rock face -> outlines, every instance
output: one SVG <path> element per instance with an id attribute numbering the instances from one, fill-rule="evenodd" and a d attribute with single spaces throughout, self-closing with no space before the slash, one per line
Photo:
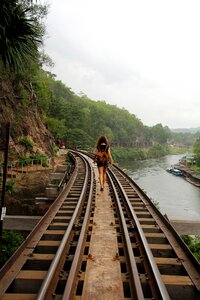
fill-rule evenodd
<path id="1" fill-rule="evenodd" d="M 41 154 L 52 155 L 53 151 L 53 138 L 47 127 L 43 121 L 41 117 L 41 113 L 38 107 L 37 102 L 37 98 L 32 87 L 30 83 L 26 82 L 17 82 L 16 79 L 8 78 L 4 77 L 0 77 L 0 122 L 10 122 L 10 134 L 9 153 L 17 153 L 20 155 L 27 155 L 27 150 L 20 143 L 21 138 L 27 137 L 33 141 L 33 146 L 31 150 L 31 154 Z"/>

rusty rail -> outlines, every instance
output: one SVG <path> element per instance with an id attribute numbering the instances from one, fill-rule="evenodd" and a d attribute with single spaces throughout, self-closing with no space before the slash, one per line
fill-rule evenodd
<path id="1" fill-rule="evenodd" d="M 80 197 L 73 215 L 66 231 L 64 235 L 60 245 L 48 271 L 48 273 L 39 291 L 36 299 L 41 300 L 50 298 L 56 287 L 57 281 L 55 279 L 59 274 L 62 269 L 63 263 L 60 262 L 65 260 L 65 254 L 66 250 L 69 245 L 73 233 L 73 229 L 80 213 L 81 208 L 83 205 L 83 201 L 85 200 L 85 196 L 88 185 L 89 177 L 89 167 L 86 160 L 84 160 L 86 171 L 82 191 Z M 72 266 L 68 277 L 64 295 L 65 299 L 70 299 L 70 296 L 74 291 L 75 278 L 76 276 L 83 247 L 84 239 L 85 234 L 88 222 L 90 210 L 92 196 L 93 180 L 93 176 L 90 181 L 91 185 L 90 186 L 90 193 L 89 200 L 83 226 L 82 227 L 81 235 L 80 236 Z"/>
<path id="2" fill-rule="evenodd" d="M 108 174 L 108 175 L 115 199 L 117 203 L 119 214 L 121 219 L 122 229 L 123 231 L 126 244 L 126 247 L 128 255 L 128 259 L 130 266 L 132 282 L 133 282 L 132 288 L 133 288 L 136 299 L 144 299 L 141 283 L 138 272 L 134 255 L 132 249 L 132 247 L 126 223 L 121 205 L 117 191 L 116 187 L 112 179 L 113 177 L 113 173 L 110 174 L 112 175 Z"/>
<path id="3" fill-rule="evenodd" d="M 91 207 L 93 198 L 93 192 L 94 186 L 93 184 L 94 180 L 94 176 L 92 170 L 91 172 L 91 177 L 90 181 L 91 183 L 90 187 L 89 192 L 85 217 L 83 222 L 81 231 L 77 247 L 77 250 L 75 254 L 70 272 L 68 278 L 63 295 L 62 299 L 64 300 L 68 300 L 72 299 L 74 294 L 76 283 L 76 278 L 80 268 L 81 259 L 83 254 L 83 247 L 84 239 L 86 235 L 86 231 L 88 227 L 89 220 L 91 211 Z"/>
<path id="4" fill-rule="evenodd" d="M 120 189 L 120 192 L 123 196 L 124 201 L 126 201 L 126 206 L 128 207 L 131 219 L 133 220 L 136 231 L 137 230 L 141 243 L 140 248 L 142 245 L 146 260 L 148 261 L 149 267 L 151 274 L 147 274 L 153 279 L 154 286 L 152 288 L 152 293 L 154 298 L 157 299 L 169 300 L 170 298 L 166 288 L 161 278 L 161 276 L 152 254 L 145 236 L 137 217 L 129 200 L 126 194 L 122 185 L 112 170 L 110 168 L 109 172 L 110 176 L 109 177 L 112 187 L 118 206 L 125 236 L 129 255 L 129 260 L 131 267 L 132 275 L 132 279 L 134 283 L 134 287 L 135 295 L 136 299 L 144 299 L 144 297 L 138 272 L 135 260 L 133 254 L 132 248 L 129 235 L 121 206 L 118 195 L 116 189 Z"/>
<path id="5" fill-rule="evenodd" d="M 76 155 L 74 155 L 79 161 L 75 166 L 74 172 L 66 186 L 44 216 L 37 225 L 23 244 L 8 262 L 1 270 L 0 291 L 0 298 L 3 299 L 11 298 L 24 299 L 23 296 L 27 299 L 50 299 L 54 293 L 57 284 L 59 279 L 66 256 L 65 252 L 69 252 L 74 235 L 77 230 L 78 222 L 83 207 L 86 201 L 88 202 L 86 212 L 86 217 L 84 223 L 85 227 L 82 231 L 78 244 L 78 250 L 80 250 L 87 225 L 91 203 L 91 195 L 93 188 L 93 177 L 91 167 L 86 161 Z M 73 203 L 73 208 L 79 192 L 80 191 L 79 197 L 73 213 L 70 220 L 70 216 L 72 208 L 66 203 Z M 73 265 L 76 265 L 75 272 L 76 273 L 80 264 L 75 258 Z M 85 197 L 88 193 L 89 179 L 91 185 L 89 195 L 89 200 Z M 65 219 L 69 219 L 69 224 L 65 223 Z M 60 241 L 60 237 L 63 233 L 63 237 Z M 68 205 L 69 209 L 63 208 Z M 54 249 L 57 249 L 54 256 Z M 63 223 L 59 223 L 61 218 Z M 81 164 L 84 163 L 84 169 Z M 83 169 L 87 170 L 83 173 Z"/>

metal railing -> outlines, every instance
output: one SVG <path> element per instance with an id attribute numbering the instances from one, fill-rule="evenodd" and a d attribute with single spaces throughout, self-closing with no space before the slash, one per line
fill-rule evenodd
<path id="1" fill-rule="evenodd" d="M 8 176 L 13 179 L 16 175 L 26 173 L 33 171 L 45 170 L 49 169 L 53 169 L 55 165 L 54 161 L 52 157 L 48 158 L 31 159 L 27 160 L 21 160 L 13 162 L 9 162 L 7 168 Z M 4 166 L 3 162 L 1 165 L 0 163 L 0 180 L 3 176 Z"/>

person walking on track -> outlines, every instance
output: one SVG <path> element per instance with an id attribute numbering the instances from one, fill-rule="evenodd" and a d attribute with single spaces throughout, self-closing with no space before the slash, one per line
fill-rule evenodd
<path id="1" fill-rule="evenodd" d="M 110 149 L 107 138 L 104 135 L 99 138 L 97 143 L 94 161 L 94 164 L 96 161 L 99 173 L 99 178 L 101 189 L 101 191 L 103 191 L 106 180 L 106 173 L 108 166 L 109 163 L 113 164 L 113 160 L 112 158 Z"/>

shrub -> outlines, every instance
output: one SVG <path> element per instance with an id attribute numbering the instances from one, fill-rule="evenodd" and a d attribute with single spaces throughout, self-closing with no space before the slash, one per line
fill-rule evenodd
<path id="1" fill-rule="evenodd" d="M 24 136 L 23 138 L 22 136 L 19 142 L 20 145 L 24 146 L 24 148 L 28 151 L 32 151 L 34 144 L 34 143 L 31 137 L 29 136 Z"/>
<path id="2" fill-rule="evenodd" d="M 21 167 L 22 167 L 31 163 L 31 158 L 26 156 L 22 156 L 19 160 L 19 164 L 18 162 L 20 168 Z"/>
<path id="3" fill-rule="evenodd" d="M 21 233 L 14 231 L 12 231 L 4 230 L 2 236 L 1 254 L 0 257 L 0 266 L 1 268 L 4 264 L 10 257 L 18 248 L 23 241 L 24 239 Z"/>
<path id="4" fill-rule="evenodd" d="M 160 144 L 155 144 L 154 146 L 149 149 L 148 154 L 148 158 L 156 158 L 161 157 L 167 154 L 168 154 L 168 149 L 166 148 L 167 147 Z"/>
<path id="5" fill-rule="evenodd" d="M 59 150 L 59 147 L 55 144 L 53 146 L 53 151 L 55 155 Z"/>
<path id="6" fill-rule="evenodd" d="M 146 159 L 146 152 L 142 150 L 131 148 L 120 148 L 114 147 L 116 148 L 112 148 L 111 150 L 114 161 L 116 161 L 118 159 L 124 159 L 137 160 L 141 160 Z"/>
<path id="7" fill-rule="evenodd" d="M 181 237 L 183 240 L 187 245 L 192 252 L 193 254 L 200 263 L 200 236 L 196 236 L 182 235 Z"/>
<path id="8" fill-rule="evenodd" d="M 12 181 L 7 181 L 6 184 L 6 192 L 11 195 L 13 195 L 15 193 L 14 186 L 14 182 Z"/>

